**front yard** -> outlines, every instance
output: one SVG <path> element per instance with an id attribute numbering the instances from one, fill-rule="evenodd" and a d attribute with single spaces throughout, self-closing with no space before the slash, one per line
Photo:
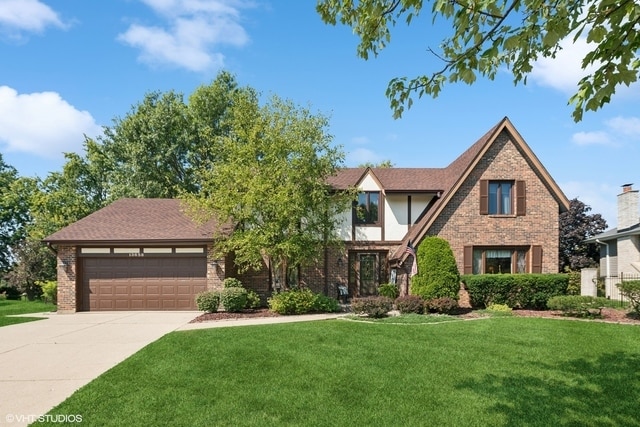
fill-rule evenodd
<path id="1" fill-rule="evenodd" d="M 81 414 L 86 425 L 256 426 L 423 425 L 453 426 L 578 425 L 638 426 L 637 403 L 640 399 L 640 326 L 518 317 L 514 316 L 427 324 L 389 324 L 341 320 L 176 332 L 166 335 L 78 391 L 49 414 Z"/>
<path id="2" fill-rule="evenodd" d="M 8 300 L 0 300 L 0 327 L 15 324 L 38 320 L 42 318 L 34 317 L 8 317 L 6 316 L 33 313 L 47 312 L 56 311 L 56 306 L 53 304 L 40 301 L 30 301 Z"/>

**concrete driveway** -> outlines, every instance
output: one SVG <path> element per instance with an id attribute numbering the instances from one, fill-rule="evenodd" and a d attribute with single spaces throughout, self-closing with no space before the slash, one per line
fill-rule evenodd
<path id="1" fill-rule="evenodd" d="M 178 329 L 199 315 L 201 312 L 114 312 L 59 314 L 54 313 L 28 315 L 35 317 L 46 317 L 46 319 L 0 328 L 0 425 L 21 426 L 36 421 L 37 416 L 44 414 L 67 398 L 76 390 L 147 345 L 168 333 Z"/>

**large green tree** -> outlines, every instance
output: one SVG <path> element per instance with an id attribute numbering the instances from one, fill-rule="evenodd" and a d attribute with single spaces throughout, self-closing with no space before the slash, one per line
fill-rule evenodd
<path id="1" fill-rule="evenodd" d="M 640 69 L 640 3 L 636 0 L 433 0 L 431 10 L 432 20 L 444 19 L 453 30 L 441 43 L 438 50 L 428 49 L 444 63 L 440 69 L 412 78 L 398 77 L 391 80 L 386 91 L 396 118 L 412 105 L 414 95 L 437 97 L 446 83 L 463 82 L 471 85 L 479 75 L 494 79 L 498 71 L 505 66 L 513 73 L 515 84 L 526 81 L 535 61 L 540 58 L 555 57 L 565 39 L 576 41 L 578 37 L 585 36 L 591 50 L 582 58 L 582 69 L 593 66 L 596 70 L 577 82 L 577 91 L 569 100 L 574 106 L 573 119 L 580 122 L 585 110 L 595 111 L 608 103 L 620 84 L 628 86 L 637 80 Z M 391 41 L 392 29 L 399 21 L 410 25 L 428 3 L 420 0 L 319 0 L 317 10 L 324 21 L 334 25 L 339 22 L 351 27 L 360 40 L 357 50 L 358 55 L 367 60 L 370 54 L 376 55 Z"/>
<path id="2" fill-rule="evenodd" d="M 215 217 L 219 222 L 233 225 L 235 231 L 229 236 L 222 236 L 218 250 L 222 253 L 234 253 L 236 265 L 242 270 L 250 267 L 259 268 L 265 260 L 274 273 L 284 280 L 289 266 L 301 265 L 314 259 L 325 245 L 337 241 L 334 232 L 338 224 L 336 215 L 349 209 L 352 197 L 346 194 L 334 194 L 325 182 L 343 162 L 344 155 L 339 147 L 331 146 L 332 137 L 327 133 L 328 119 L 320 114 L 312 114 L 308 109 L 295 106 L 291 102 L 274 97 L 266 104 L 260 105 L 257 93 L 250 91 L 236 92 L 232 111 L 225 121 L 230 132 L 212 142 L 219 146 L 220 156 L 214 167 L 202 170 L 203 188 L 198 197 L 192 197 L 193 205 L 207 216 Z"/>
<path id="3" fill-rule="evenodd" d="M 33 181 L 19 177 L 16 169 L 4 162 L 2 154 L 0 154 L 0 273 L 6 271 L 10 268 L 14 261 L 12 252 L 12 248 L 25 238 L 30 220 L 29 198 L 24 196 L 28 193 L 27 188 L 33 188 Z"/>

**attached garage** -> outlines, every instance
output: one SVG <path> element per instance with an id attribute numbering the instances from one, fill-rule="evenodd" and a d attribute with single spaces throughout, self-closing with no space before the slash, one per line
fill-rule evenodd
<path id="1" fill-rule="evenodd" d="M 204 248 L 200 248 L 200 256 L 146 257 L 99 257 L 93 256 L 81 257 L 81 308 L 90 311 L 115 310 L 196 310 L 195 296 L 207 289 L 207 268 Z M 136 253 L 145 255 L 143 251 Z"/>
<path id="2" fill-rule="evenodd" d="M 229 232 L 212 221 L 202 224 L 195 221 L 185 213 L 184 207 L 178 199 L 121 199 L 47 237 L 44 241 L 57 253 L 58 265 L 58 312 L 141 310 L 196 310 L 195 297 L 201 292 L 220 288 L 225 276 L 225 259 L 215 259 L 213 253 L 214 236 Z"/>

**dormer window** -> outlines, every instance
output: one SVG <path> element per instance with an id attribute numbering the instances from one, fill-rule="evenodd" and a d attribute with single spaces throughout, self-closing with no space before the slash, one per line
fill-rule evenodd
<path id="1" fill-rule="evenodd" d="M 375 224 L 379 222 L 379 214 L 380 192 L 362 192 L 358 194 L 358 199 L 354 207 L 354 222 L 357 224 Z"/>

